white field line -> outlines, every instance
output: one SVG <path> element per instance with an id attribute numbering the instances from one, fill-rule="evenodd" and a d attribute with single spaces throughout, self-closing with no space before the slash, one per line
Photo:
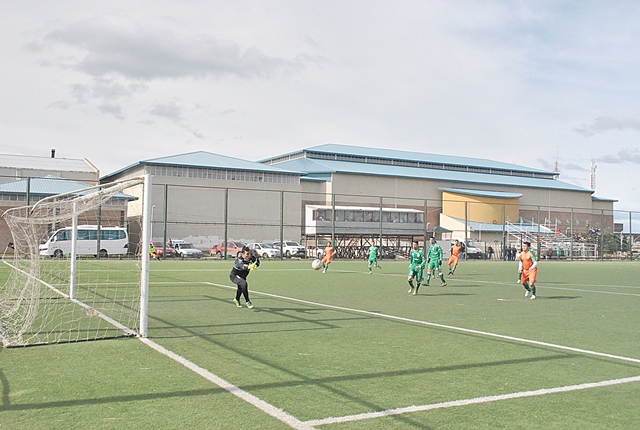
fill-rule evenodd
<path id="1" fill-rule="evenodd" d="M 640 377 L 630 378 L 571 386 L 494 396 L 489 396 L 475 399 L 461 400 L 430 405 L 417 406 L 370 413 L 322 419 L 303 422 L 280 409 L 245 391 L 179 355 L 146 338 L 139 338 L 148 346 L 179 363 L 234 395 L 293 428 L 304 430 L 313 430 L 315 425 L 320 425 L 374 418 L 440 408 L 466 405 L 515 398 L 569 391 L 632 382 L 640 381 Z M 302 300 L 253 290 L 252 293 L 311 305 L 352 312 L 367 314 L 385 318 L 417 323 L 431 326 L 479 334 L 541 345 L 613 358 L 640 363 L 640 360 L 562 346 L 478 331 L 399 317 L 373 312 L 354 309 Z M 211 285 L 229 289 L 237 288 L 226 285 L 208 282 L 204 282 L 205 285 Z M 185 282 L 181 284 L 192 284 Z"/>
<path id="2" fill-rule="evenodd" d="M 614 292 L 594 290 L 580 289 L 576 288 L 556 287 L 544 285 L 543 288 L 545 289 L 562 290 L 580 292 L 584 292 L 600 294 L 618 295 L 640 297 L 640 293 L 630 293 Z M 617 287 L 620 288 L 626 288 L 624 287 Z"/>
<path id="3" fill-rule="evenodd" d="M 502 339 L 541 346 L 584 354 L 597 356 L 635 363 L 640 363 L 640 359 L 615 355 L 555 344 L 527 339 L 470 329 L 425 321 L 402 317 L 375 312 L 326 304 L 314 302 L 283 296 L 252 290 L 252 294 L 256 294 L 309 305 L 368 315 L 394 320 L 413 323 L 440 328 Z M 230 289 L 235 289 L 235 287 L 209 282 L 204 282 L 204 284 L 212 285 Z"/>
<path id="4" fill-rule="evenodd" d="M 428 405 L 414 406 L 383 411 L 306 421 L 306 424 L 316 426 L 375 418 L 429 410 L 497 401 L 572 391 L 636 382 L 640 382 L 640 376 L 627 378 L 544 389 L 515 393 L 452 401 Z M 368 311 L 302 300 L 253 290 L 251 293 L 255 294 L 317 306 L 375 316 L 390 319 L 414 323 L 457 331 L 482 335 L 553 348 L 636 363 L 640 363 L 640 359 L 632 358 L 537 341 L 458 327 L 434 323 Z M 231 289 L 236 287 L 206 282 L 208 284 Z"/>
<path id="5" fill-rule="evenodd" d="M 579 288 L 561 287 L 556 287 L 542 283 L 541 286 L 539 281 L 535 287 L 545 290 L 549 289 L 556 290 L 560 290 L 582 292 L 598 294 L 618 295 L 640 297 L 640 293 L 627 293 L 608 291 L 584 289 Z M 625 289 L 640 289 L 640 287 L 634 286 L 606 285 L 584 284 L 579 284 L 582 286 L 604 287 Z M 484 281 L 478 280 L 473 280 L 474 283 L 497 285 L 512 285 L 514 284 L 503 282 Z M 452 279 L 450 278 L 448 282 Z"/>
<path id="6" fill-rule="evenodd" d="M 306 430 L 313 430 L 313 426 L 298 419 L 288 414 L 282 410 L 239 388 L 214 374 L 179 355 L 146 338 L 141 338 L 141 341 L 153 349 L 181 364 L 206 379 L 268 414 L 295 429 Z"/>
<path id="7" fill-rule="evenodd" d="M 477 404 L 493 402 L 497 401 L 522 398 L 581 390 L 635 382 L 640 382 L 640 376 L 626 378 L 567 386 L 529 391 L 507 394 L 466 399 L 426 405 L 413 406 L 382 411 L 335 417 L 306 421 L 306 424 L 316 426 L 385 417 L 409 413 Z"/>

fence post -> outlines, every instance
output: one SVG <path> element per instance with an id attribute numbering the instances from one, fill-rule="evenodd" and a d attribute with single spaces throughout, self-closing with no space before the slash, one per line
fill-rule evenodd
<path id="1" fill-rule="evenodd" d="M 379 199 L 380 220 L 380 237 L 379 241 L 380 245 L 380 249 L 382 248 L 383 234 L 383 210 L 382 212 L 383 204 L 383 198 L 381 195 Z"/>
<path id="2" fill-rule="evenodd" d="M 601 217 L 600 230 L 599 241 L 598 239 L 600 252 L 601 260 L 604 260 L 604 230 L 605 232 L 604 223 L 604 209 L 601 209 Z"/>
<path id="3" fill-rule="evenodd" d="M 338 247 L 335 243 L 335 226 L 336 220 L 335 199 L 335 193 L 331 193 L 332 205 L 332 217 L 331 234 L 332 246 Z"/>
<path id="4" fill-rule="evenodd" d="M 428 227 L 429 223 L 427 222 L 428 214 L 428 201 L 426 198 L 424 201 L 424 228 L 423 245 L 427 245 L 426 244 L 428 233 Z"/>
<path id="5" fill-rule="evenodd" d="M 167 253 L 166 249 L 167 249 L 167 225 L 168 203 L 168 184 L 164 184 L 164 203 L 163 226 L 163 259 L 167 260 L 166 259 Z"/>
<path id="6" fill-rule="evenodd" d="M 537 257 L 539 261 L 541 258 L 541 248 L 540 227 L 540 206 L 537 206 Z"/>
<path id="7" fill-rule="evenodd" d="M 570 240 L 571 254 L 571 259 L 573 262 L 574 258 L 574 239 L 573 241 L 574 235 L 574 210 L 572 206 L 571 210 L 570 227 L 570 232 L 571 236 Z"/>
<path id="8" fill-rule="evenodd" d="M 280 257 L 282 261 L 284 258 L 284 223 L 284 191 L 280 191 L 280 246 Z"/>
<path id="9" fill-rule="evenodd" d="M 629 211 L 629 251 L 630 261 L 633 261 L 633 243 L 632 224 L 632 213 L 633 212 Z"/>
<path id="10" fill-rule="evenodd" d="M 507 234 L 506 231 L 506 205 L 507 204 L 503 203 L 502 226 L 502 234 L 503 238 L 502 242 L 501 259 L 505 259 L 506 255 Z"/>
<path id="11" fill-rule="evenodd" d="M 225 197 L 224 208 L 224 240 L 223 259 L 225 259 L 225 261 L 227 257 L 228 231 L 228 211 L 229 193 L 229 189 L 225 187 L 225 192 L 224 199 Z"/>
<path id="12" fill-rule="evenodd" d="M 468 261 L 468 205 L 469 201 L 465 201 L 465 246 L 464 259 Z"/>

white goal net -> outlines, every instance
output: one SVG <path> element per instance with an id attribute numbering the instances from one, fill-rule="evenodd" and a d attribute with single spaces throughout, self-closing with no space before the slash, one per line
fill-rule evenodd
<path id="1" fill-rule="evenodd" d="M 148 281 L 148 216 L 149 178 L 135 178 L 44 198 L 29 206 L 8 209 L 3 215 L 14 240 L 7 246 L 2 261 L 7 280 L 0 291 L 0 340 L 5 347 L 83 341 L 145 334 L 146 316 L 141 318 L 141 310 L 146 313 L 146 300 Z"/>

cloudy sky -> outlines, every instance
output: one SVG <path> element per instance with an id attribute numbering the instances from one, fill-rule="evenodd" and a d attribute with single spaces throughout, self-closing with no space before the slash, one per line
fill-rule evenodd
<path id="1" fill-rule="evenodd" d="M 486 158 L 552 171 L 557 160 L 563 180 L 589 189 L 591 159 L 596 159 L 596 196 L 618 199 L 615 209 L 640 210 L 637 174 L 640 161 L 640 1 L 392 0 L 227 0 L 137 1 L 35 0 L 27 2 L 3 2 L 0 8 L 0 101 L 0 153 L 48 156 L 53 147 L 62 158 L 88 158 L 105 175 L 140 160 L 201 150 L 255 161 L 302 148 L 331 143 Z"/>

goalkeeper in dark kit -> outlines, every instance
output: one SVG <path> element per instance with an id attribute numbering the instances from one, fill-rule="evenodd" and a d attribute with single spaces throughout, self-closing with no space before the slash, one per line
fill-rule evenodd
<path id="1" fill-rule="evenodd" d="M 241 296 L 244 296 L 246 302 L 246 306 L 250 309 L 254 307 L 249 298 L 248 285 L 246 279 L 250 271 L 256 269 L 260 264 L 260 260 L 256 251 L 252 251 L 249 247 L 244 246 L 241 253 L 235 261 L 230 274 L 230 280 L 237 285 L 237 289 L 236 296 L 234 300 L 236 307 L 242 307 L 240 300 Z"/>

